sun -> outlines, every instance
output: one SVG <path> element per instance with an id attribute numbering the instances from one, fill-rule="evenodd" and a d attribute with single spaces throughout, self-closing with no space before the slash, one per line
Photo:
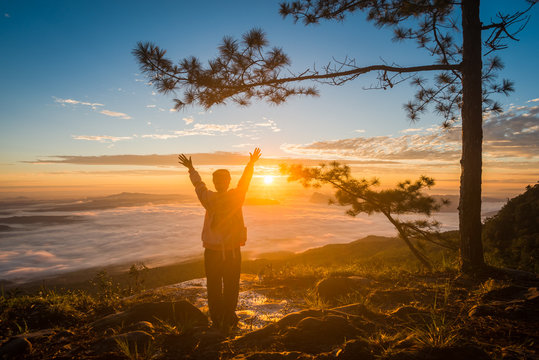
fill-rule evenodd
<path id="1" fill-rule="evenodd" d="M 270 175 L 267 175 L 263 176 L 263 178 L 264 184 L 268 185 L 272 184 L 274 180 L 274 176 Z"/>

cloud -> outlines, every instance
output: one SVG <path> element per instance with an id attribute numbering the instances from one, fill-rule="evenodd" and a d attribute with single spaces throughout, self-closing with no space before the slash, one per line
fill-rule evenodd
<path id="1" fill-rule="evenodd" d="M 364 133 L 367 131 L 363 129 L 357 129 L 355 130 L 353 131 L 355 132 L 360 133 Z"/>
<path id="2" fill-rule="evenodd" d="M 279 132 L 282 130 L 278 128 L 276 123 L 272 120 L 264 117 L 262 118 L 266 121 L 265 122 L 257 123 L 254 125 L 261 127 L 265 127 L 269 128 L 274 132 Z"/>
<path id="3" fill-rule="evenodd" d="M 124 113 L 107 110 L 103 110 L 99 113 L 112 117 L 117 117 L 123 119 L 130 119 L 132 118 L 128 115 Z"/>
<path id="4" fill-rule="evenodd" d="M 11 18 L 11 15 L 8 13 L 4 13 L 4 17 L 7 18 Z"/>
<path id="5" fill-rule="evenodd" d="M 232 145 L 232 147 L 238 148 L 242 148 L 247 147 L 255 146 L 255 144 L 249 143 L 241 143 L 243 144 Z"/>
<path id="6" fill-rule="evenodd" d="M 201 256 L 200 233 L 204 216 L 204 209 L 198 202 L 188 200 L 175 203 L 149 206 L 121 207 L 105 210 L 97 210 L 85 215 L 87 221 L 55 227 L 49 230 L 41 228 L 27 228 L 21 231 L 3 233 L 3 247 L 0 256 L 0 278 L 13 280 L 44 276 L 67 270 L 76 270 L 82 267 L 102 267 L 112 264 L 131 264 L 138 261 L 143 261 L 152 268 L 156 260 L 173 262 Z M 245 248 L 246 253 L 257 254 L 272 251 L 301 251 L 326 244 L 350 242 L 368 235 L 394 236 L 396 231 L 382 214 L 369 215 L 362 214 L 357 217 L 345 216 L 343 207 L 314 204 L 306 201 L 292 201 L 282 205 L 260 206 L 244 206 L 245 223 L 251 233 Z M 458 219 L 457 213 L 440 213 L 438 218 L 444 225 L 443 230 L 457 229 Z M 47 205 L 55 205 L 51 199 Z M 190 187 L 189 194 L 195 194 Z M 180 233 L 182 241 L 177 241 Z"/>
<path id="7" fill-rule="evenodd" d="M 106 135 L 100 136 L 78 135 L 72 135 L 72 138 L 76 140 L 99 141 L 97 142 L 106 143 L 111 143 L 119 141 L 128 140 L 130 140 L 134 137 L 128 136 L 121 137 L 109 136 L 104 136 Z"/>
<path id="8" fill-rule="evenodd" d="M 154 108 L 157 106 L 155 105 L 151 104 L 153 105 L 146 105 L 146 108 Z"/>
<path id="9" fill-rule="evenodd" d="M 316 156 L 321 158 L 332 159 L 336 158 L 345 159 L 374 159 L 397 160 L 436 160 L 443 156 L 447 160 L 453 160 L 459 157 L 460 148 L 458 144 L 452 142 L 448 143 L 443 141 L 441 135 L 436 134 L 432 134 L 428 136 L 414 135 L 406 135 L 395 138 L 390 136 L 380 136 L 368 138 L 353 138 L 347 139 L 315 142 L 308 144 L 282 144 L 281 149 L 288 153 L 306 156 Z"/>
<path id="10" fill-rule="evenodd" d="M 112 155 L 90 156 L 62 155 L 46 157 L 31 161 L 22 161 L 23 163 L 40 164 L 66 164 L 89 165 L 129 165 L 152 166 L 170 166 L 177 167 L 177 154 L 165 154 L 161 155 L 154 154 L 150 155 Z M 235 152 L 217 152 L 213 153 L 191 153 L 189 155 L 196 159 L 196 164 L 201 165 L 245 165 L 249 158 L 246 154 Z M 290 163 L 301 163 L 307 165 L 318 165 L 322 159 L 286 158 L 268 158 L 264 157 L 259 160 L 259 165 L 271 165 L 277 166 L 283 162 Z M 397 162 L 387 161 L 350 161 L 351 164 L 394 164 Z"/>
<path id="11" fill-rule="evenodd" d="M 65 99 L 53 97 L 57 103 L 75 105 L 80 105 L 89 106 L 95 109 L 96 107 L 100 106 L 104 106 L 103 104 L 99 103 L 95 103 L 87 102 L 71 99 Z"/>
<path id="12" fill-rule="evenodd" d="M 193 130 L 198 131 L 205 132 L 203 131 L 212 132 L 222 133 L 231 132 L 236 132 L 242 130 L 244 127 L 240 124 L 195 124 Z"/>
<path id="13" fill-rule="evenodd" d="M 432 127 L 425 129 L 407 129 L 403 131 L 404 135 L 396 136 L 359 137 L 346 139 L 319 141 L 307 144 L 282 144 L 281 149 L 288 153 L 298 155 L 332 159 L 336 158 L 362 160 L 378 160 L 442 162 L 455 162 L 460 159 L 461 149 L 461 127 L 455 127 L 445 131 L 439 128 Z M 485 161 L 506 161 L 537 162 L 539 155 L 539 106 L 521 106 L 512 108 L 504 113 L 487 117 L 484 121 L 483 130 L 484 135 L 483 148 Z"/>
<path id="14" fill-rule="evenodd" d="M 66 104 L 73 105 L 79 105 L 88 106 L 92 108 L 93 110 L 97 110 L 97 107 L 103 107 L 105 104 L 98 103 L 94 103 L 82 101 L 71 99 L 65 99 L 53 97 L 55 102 L 66 106 Z M 123 119 L 131 119 L 131 117 L 124 113 L 112 111 L 105 109 L 100 111 L 101 114 L 113 117 L 117 117 Z"/>
<path id="15" fill-rule="evenodd" d="M 528 100 L 527 103 L 534 102 L 539 102 L 539 98 L 535 98 L 535 99 Z"/>
<path id="16" fill-rule="evenodd" d="M 400 133 L 404 133 L 419 132 L 423 130 L 423 128 L 409 128 L 407 129 L 401 130 Z"/>
<path id="17" fill-rule="evenodd" d="M 187 125 L 194 125 L 190 128 L 173 131 L 167 134 L 145 134 L 140 136 L 143 138 L 147 138 L 165 140 L 182 137 L 191 136 L 212 136 L 233 135 L 239 137 L 253 139 L 251 140 L 257 139 L 261 131 L 268 130 L 275 132 L 279 132 L 280 130 L 277 126 L 276 122 L 270 119 L 263 118 L 263 122 L 256 123 L 252 121 L 247 121 L 237 124 L 231 124 L 199 123 L 193 124 L 195 118 L 191 117 L 183 118 Z"/>
<path id="18" fill-rule="evenodd" d="M 146 138 L 160 140 L 164 140 L 176 138 L 179 136 L 172 134 L 144 134 L 146 135 L 141 135 L 141 138 Z"/>

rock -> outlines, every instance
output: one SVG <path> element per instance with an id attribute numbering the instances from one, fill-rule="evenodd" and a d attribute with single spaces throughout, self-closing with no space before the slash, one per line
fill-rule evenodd
<path id="1" fill-rule="evenodd" d="M 242 346 L 255 346 L 263 348 L 272 344 L 274 340 L 274 335 L 278 333 L 280 327 L 276 324 L 270 324 L 262 328 L 245 334 L 233 340 L 233 343 Z"/>
<path id="2" fill-rule="evenodd" d="M 155 330 L 154 326 L 151 322 L 147 321 L 140 321 L 138 322 L 133 324 L 127 328 L 127 330 L 132 331 L 140 330 L 143 331 L 150 333 L 153 333 Z"/>
<path id="3" fill-rule="evenodd" d="M 524 287 L 515 285 L 511 285 L 497 289 L 491 290 L 486 293 L 481 297 L 483 301 L 490 301 L 494 300 L 503 301 L 508 301 L 516 299 L 520 299 L 523 298 L 528 289 Z"/>
<path id="4" fill-rule="evenodd" d="M 403 306 L 389 313 L 389 315 L 393 317 L 397 317 L 398 319 L 406 321 L 413 320 L 422 320 L 429 316 L 429 313 L 421 309 L 416 308 L 412 306 Z"/>
<path id="5" fill-rule="evenodd" d="M 118 313 L 109 315 L 89 325 L 96 330 L 103 330 L 108 328 L 121 327 L 136 323 L 143 321 L 155 321 L 157 319 L 171 323 L 180 327 L 208 326 L 208 319 L 200 310 L 188 302 L 183 300 L 178 301 L 174 301 L 150 303 L 143 303 L 135 305 L 131 309 Z"/>
<path id="6" fill-rule="evenodd" d="M 297 325 L 297 329 L 308 331 L 312 329 L 320 330 L 320 327 L 324 327 L 326 331 L 338 330 L 338 332 L 341 328 L 349 326 L 349 323 L 347 319 L 341 316 L 332 315 L 328 315 L 320 319 L 320 318 L 307 317 L 300 321 Z"/>
<path id="7" fill-rule="evenodd" d="M 355 292 L 366 293 L 366 288 L 372 285 L 372 280 L 356 276 L 351 276 L 349 277 L 329 277 L 318 282 L 315 289 L 317 296 L 322 300 L 331 303 L 335 303 L 339 298 Z"/>
<path id="8" fill-rule="evenodd" d="M 343 348 L 337 352 L 336 357 L 339 360 L 354 360 L 358 359 L 365 360 L 374 360 L 375 358 L 369 342 L 363 339 L 354 339 L 346 342 Z"/>
<path id="9" fill-rule="evenodd" d="M 135 346 L 139 354 L 144 352 L 144 348 L 146 350 L 153 340 L 153 336 L 143 331 L 133 331 L 127 333 L 115 335 L 111 337 L 102 340 L 93 345 L 93 351 L 98 354 L 102 354 L 112 352 L 119 352 L 122 346 L 128 346 L 131 353 L 135 352 Z"/>
<path id="10" fill-rule="evenodd" d="M 16 337 L 3 344 L 0 348 L 0 359 L 5 360 L 14 359 L 20 359 L 25 357 L 26 355 L 31 353 L 32 349 L 32 345 L 29 340 L 24 337 Z"/>
<path id="11" fill-rule="evenodd" d="M 358 329 L 351 325 L 345 317 L 333 315 L 330 315 L 319 318 L 311 317 L 307 317 L 300 321 L 296 327 L 291 327 L 284 333 L 280 339 L 285 346 L 285 350 L 295 350 L 313 354 L 330 351 L 348 339 L 356 337 L 359 333 Z"/>
<path id="12" fill-rule="evenodd" d="M 474 305 L 468 312 L 468 316 L 471 317 L 495 316 L 497 315 L 496 308 L 490 305 L 480 304 L 478 305 Z"/>
<path id="13" fill-rule="evenodd" d="M 322 324 L 322 320 L 319 318 L 311 317 L 307 317 L 303 319 L 297 324 L 297 328 L 301 330 L 309 330 L 315 328 L 319 328 Z"/>
<path id="14" fill-rule="evenodd" d="M 332 311 L 349 315 L 356 316 L 373 321 L 382 321 L 386 319 L 386 315 L 380 313 L 374 312 L 367 308 L 364 304 L 358 303 L 351 304 L 330 309 Z"/>
<path id="15" fill-rule="evenodd" d="M 33 332 L 27 333 L 17 336 L 18 337 L 23 337 L 31 341 L 35 339 L 37 339 L 50 336 L 56 334 L 56 330 L 49 328 L 48 329 L 44 329 Z"/>
<path id="16" fill-rule="evenodd" d="M 267 326 L 263 328 L 246 334 L 231 341 L 230 344 L 237 349 L 241 348 L 272 349 L 278 348 L 287 351 L 298 351 L 309 354 L 317 354 L 333 350 L 337 346 L 341 344 L 347 339 L 356 337 L 363 332 L 355 327 L 352 322 L 348 319 L 349 315 L 332 311 L 312 310 L 305 310 L 288 315 L 276 323 Z"/>
<path id="17" fill-rule="evenodd" d="M 370 303 L 387 310 L 395 309 L 404 305 L 409 305 L 411 302 L 419 300 L 427 295 L 422 293 L 422 291 L 418 289 L 410 289 L 382 289 L 374 291 L 368 295 L 367 299 Z"/>
<path id="18" fill-rule="evenodd" d="M 283 328 L 296 325 L 298 322 L 307 317 L 319 317 L 324 315 L 324 310 L 316 310 L 308 309 L 286 315 L 277 322 L 278 328 Z"/>
<path id="19" fill-rule="evenodd" d="M 536 286 L 531 288 L 530 287 L 524 295 L 525 300 L 532 303 L 537 304 L 539 303 L 539 292 Z"/>
<path id="20" fill-rule="evenodd" d="M 514 286 L 508 286 L 503 288 L 493 290 L 482 296 L 483 300 L 496 299 L 496 300 L 473 306 L 468 313 L 469 317 L 480 316 L 493 316 L 502 317 L 510 319 L 517 319 L 521 321 L 526 321 L 535 322 L 539 316 L 539 292 L 536 287 L 529 288 L 525 288 Z"/>
<path id="21" fill-rule="evenodd" d="M 309 360 L 313 357 L 307 354 L 295 351 L 293 352 L 288 352 L 259 352 L 248 354 L 241 354 L 233 358 L 232 360 Z"/>
<path id="22" fill-rule="evenodd" d="M 161 336 L 159 340 L 162 345 L 161 348 L 166 354 L 168 358 L 184 358 L 187 354 L 191 354 L 199 345 L 202 347 L 206 347 L 210 344 L 202 344 L 202 341 L 191 333 L 184 334 L 165 334 Z"/>
<path id="23" fill-rule="evenodd" d="M 462 359 L 485 360 L 490 360 L 491 358 L 484 350 L 474 345 L 460 345 L 440 348 L 436 347 L 423 347 L 418 349 L 408 350 L 404 350 L 396 354 L 391 357 L 392 360 L 447 360 Z"/>

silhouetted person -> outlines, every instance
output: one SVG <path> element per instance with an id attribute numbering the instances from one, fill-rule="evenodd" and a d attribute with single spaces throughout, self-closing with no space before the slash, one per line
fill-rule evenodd
<path id="1" fill-rule="evenodd" d="M 213 174 L 213 182 L 215 186 L 216 192 L 209 190 L 193 166 L 191 157 L 187 158 L 184 154 L 178 156 L 180 163 L 189 169 L 189 175 L 199 200 L 206 210 L 202 235 L 202 242 L 205 249 L 204 260 L 207 281 L 208 303 L 210 315 L 213 325 L 219 327 L 225 331 L 237 324 L 238 320 L 235 312 L 238 298 L 241 266 L 241 256 L 240 247 L 245 244 L 247 235 L 242 212 L 242 206 L 253 174 L 255 162 L 260 158 L 261 152 L 259 148 L 255 148 L 235 189 L 228 190 L 231 179 L 229 171 L 225 169 L 216 170 Z"/>

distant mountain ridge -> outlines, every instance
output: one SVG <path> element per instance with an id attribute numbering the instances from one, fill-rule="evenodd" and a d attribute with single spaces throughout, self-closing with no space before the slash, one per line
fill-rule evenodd
<path id="1" fill-rule="evenodd" d="M 156 194 L 136 193 L 122 192 L 122 193 L 99 197 L 90 197 L 83 200 L 79 200 L 75 202 L 50 207 L 46 207 L 30 210 L 34 212 L 55 211 L 79 211 L 100 210 L 111 209 L 121 207 L 129 207 L 142 206 L 150 204 L 168 204 L 181 203 L 187 200 L 193 200 L 193 197 L 184 195 L 174 194 Z"/>

